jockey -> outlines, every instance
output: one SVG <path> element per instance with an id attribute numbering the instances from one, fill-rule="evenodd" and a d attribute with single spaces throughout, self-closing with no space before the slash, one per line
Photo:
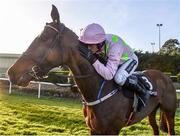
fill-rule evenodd
<path id="1" fill-rule="evenodd" d="M 105 34 L 105 32 L 102 26 L 98 24 L 94 23 L 93 24 L 89 24 L 82 32 L 79 38 L 79 41 L 83 43 L 83 45 L 87 47 L 86 49 L 84 48 L 79 48 L 81 55 L 87 59 L 94 67 L 98 74 L 99 74 L 106 80 L 110 80 L 114 79 L 117 84 L 121 86 L 124 86 L 130 90 L 136 91 L 135 92 L 139 95 L 143 102 L 144 106 L 148 103 L 147 102 L 149 96 L 146 92 L 138 83 L 137 77 L 130 75 L 134 72 L 138 65 L 138 59 L 132 49 L 128 46 L 126 42 L 116 35 L 110 34 Z M 103 52 L 106 58 L 107 56 L 107 62 L 105 65 L 98 60 L 95 54 L 102 53 L 100 52 Z"/>

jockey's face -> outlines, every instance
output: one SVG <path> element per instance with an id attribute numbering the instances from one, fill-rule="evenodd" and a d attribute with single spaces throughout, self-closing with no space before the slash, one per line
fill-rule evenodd
<path id="1" fill-rule="evenodd" d="M 90 44 L 92 45 L 88 45 L 88 49 L 89 49 L 94 53 L 96 53 L 98 50 L 97 44 Z"/>

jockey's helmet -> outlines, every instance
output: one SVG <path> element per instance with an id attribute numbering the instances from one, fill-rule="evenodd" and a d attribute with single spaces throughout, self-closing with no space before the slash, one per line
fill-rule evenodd
<path id="1" fill-rule="evenodd" d="M 105 39 L 105 32 L 102 26 L 98 24 L 94 23 L 90 24 L 83 29 L 81 34 L 79 38 L 80 41 L 86 44 L 97 44 L 102 43 Z"/>

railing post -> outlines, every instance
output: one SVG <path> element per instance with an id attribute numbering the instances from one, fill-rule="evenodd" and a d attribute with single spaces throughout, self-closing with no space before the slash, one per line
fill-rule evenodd
<path id="1" fill-rule="evenodd" d="M 9 83 L 9 94 L 13 93 L 12 92 L 12 84 L 9 80 L 10 85 Z"/>
<path id="2" fill-rule="evenodd" d="M 38 98 L 40 98 L 41 92 L 41 84 L 42 83 L 38 82 Z"/>

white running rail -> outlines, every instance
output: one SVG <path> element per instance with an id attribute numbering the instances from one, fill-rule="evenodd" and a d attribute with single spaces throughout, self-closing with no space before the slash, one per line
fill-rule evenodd
<path id="1" fill-rule="evenodd" d="M 41 94 L 41 86 L 42 84 L 47 85 L 55 85 L 53 83 L 45 82 L 31 81 L 29 82 L 31 83 L 38 84 L 38 98 L 40 98 Z M 9 94 L 13 93 L 12 92 L 12 84 L 9 80 L 8 78 L 0 78 L 0 80 L 8 81 L 9 83 Z M 57 83 L 58 86 L 63 87 L 70 87 L 73 85 L 71 84 L 63 84 Z M 77 87 L 77 85 L 74 85 L 74 87 Z"/>
<path id="2" fill-rule="evenodd" d="M 55 85 L 53 83 L 45 82 L 31 81 L 30 83 L 38 84 L 38 98 L 40 98 L 41 92 L 41 86 L 42 84 L 47 85 Z M 13 93 L 12 92 L 12 84 L 11 83 L 8 78 L 0 78 L 0 80 L 2 80 L 9 81 L 9 94 Z M 71 84 L 63 84 L 57 83 L 58 86 L 63 87 L 70 87 L 73 85 Z M 180 89 L 177 89 L 176 92 L 179 93 L 180 93 Z M 77 87 L 77 85 L 74 86 Z"/>

